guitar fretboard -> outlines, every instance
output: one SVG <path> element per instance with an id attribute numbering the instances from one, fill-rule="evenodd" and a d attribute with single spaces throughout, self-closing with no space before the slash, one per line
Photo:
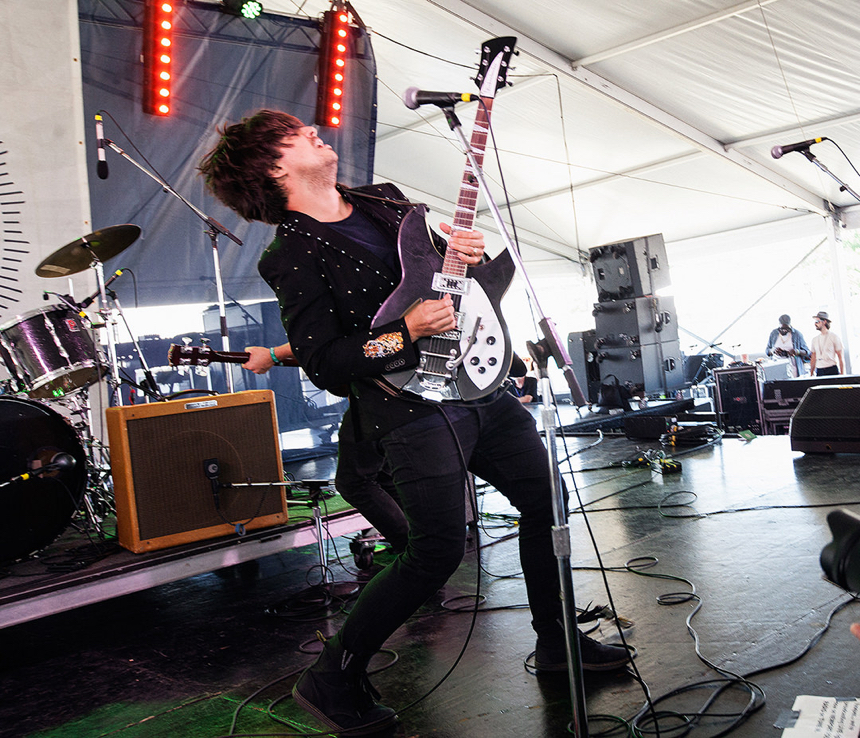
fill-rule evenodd
<path id="1" fill-rule="evenodd" d="M 471 163 L 467 157 L 453 220 L 453 229 L 458 230 L 472 230 L 476 213 L 479 194 L 478 181 L 473 171 Z M 489 117 L 492 109 L 493 97 L 481 97 L 483 105 L 479 103 L 470 141 L 470 148 L 479 167 L 483 167 L 483 162 L 489 130 Z M 446 253 L 442 269 L 443 273 L 460 277 L 465 276 L 467 265 L 461 261 L 456 251 L 449 249 Z"/>

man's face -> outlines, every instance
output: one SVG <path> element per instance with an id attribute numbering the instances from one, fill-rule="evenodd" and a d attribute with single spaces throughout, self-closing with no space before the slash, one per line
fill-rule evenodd
<path id="1" fill-rule="evenodd" d="M 791 332 L 790 326 L 789 326 L 782 324 L 778 329 L 780 334 L 782 335 L 786 335 Z"/>
<path id="2" fill-rule="evenodd" d="M 816 330 L 821 331 L 825 326 L 825 322 L 820 319 L 816 318 L 814 322 L 814 323 Z"/>
<path id="3" fill-rule="evenodd" d="M 325 144 L 317 135 L 316 129 L 311 126 L 303 126 L 294 135 L 284 136 L 281 155 L 273 167 L 273 176 L 280 180 L 291 180 L 311 178 L 317 178 L 327 174 L 336 175 L 338 157 L 330 145 Z"/>

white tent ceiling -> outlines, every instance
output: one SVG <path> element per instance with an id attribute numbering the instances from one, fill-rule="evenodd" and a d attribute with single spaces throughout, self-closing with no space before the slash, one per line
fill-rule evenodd
<path id="1" fill-rule="evenodd" d="M 372 32 L 379 77 L 379 97 L 376 178 L 396 181 L 412 195 L 420 194 L 444 216 L 452 211 L 464 160 L 445 122 L 431 105 L 412 112 L 400 100 L 406 87 L 471 92 L 477 48 L 487 37 L 515 35 L 520 53 L 511 77 L 513 86 L 498 93 L 492 119 L 521 241 L 542 251 L 525 250 L 526 259 L 547 259 L 548 253 L 575 259 L 579 249 L 658 231 L 670 242 L 815 213 L 851 206 L 856 200 L 799 153 L 791 153 L 776 161 L 769 154 L 773 145 L 826 136 L 836 141 L 849 156 L 860 152 L 860 20 L 857 0 L 536 0 L 353 0 L 354 8 Z M 858 190 L 858 178 L 833 144 L 825 141 L 811 149 L 834 174 Z M 327 0 L 265 0 L 266 11 L 317 16 L 329 7 Z M 458 110 L 468 136 L 475 104 L 460 104 Z M 477 220 L 482 229 L 494 229 L 486 212 Z M 487 171 L 498 184 L 497 168 L 488 155 Z"/>

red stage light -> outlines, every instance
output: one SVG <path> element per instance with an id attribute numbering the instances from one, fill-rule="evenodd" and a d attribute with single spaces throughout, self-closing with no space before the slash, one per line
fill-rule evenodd
<path id="1" fill-rule="evenodd" d="M 333 0 L 330 10 L 323 14 L 320 44 L 318 72 L 318 89 L 315 122 L 318 126 L 339 127 L 342 121 L 343 99 L 346 83 L 346 61 L 349 50 L 350 26 L 349 3 Z"/>
<path id="2" fill-rule="evenodd" d="M 165 116 L 171 112 L 172 53 L 166 53 L 173 47 L 174 9 L 171 3 L 160 0 L 145 0 L 143 36 L 144 87 L 143 92 L 143 109 L 145 113 L 156 115 Z"/>

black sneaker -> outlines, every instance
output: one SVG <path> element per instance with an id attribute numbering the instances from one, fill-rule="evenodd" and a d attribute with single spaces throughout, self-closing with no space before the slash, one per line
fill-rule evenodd
<path id="1" fill-rule="evenodd" d="M 579 643 L 583 671 L 609 671 L 624 667 L 631 661 L 631 652 L 621 646 L 603 644 L 579 632 Z M 556 645 L 543 644 L 539 638 L 536 644 L 534 660 L 534 667 L 537 672 L 555 672 L 568 671 L 565 644 Z"/>
<path id="2" fill-rule="evenodd" d="M 397 717 L 394 710 L 375 702 L 379 695 L 370 683 L 366 673 L 351 675 L 340 672 L 317 672 L 312 666 L 301 675 L 292 692 L 295 702 L 336 732 L 348 731 L 349 736 L 358 736 L 374 734 L 394 723 Z"/>

